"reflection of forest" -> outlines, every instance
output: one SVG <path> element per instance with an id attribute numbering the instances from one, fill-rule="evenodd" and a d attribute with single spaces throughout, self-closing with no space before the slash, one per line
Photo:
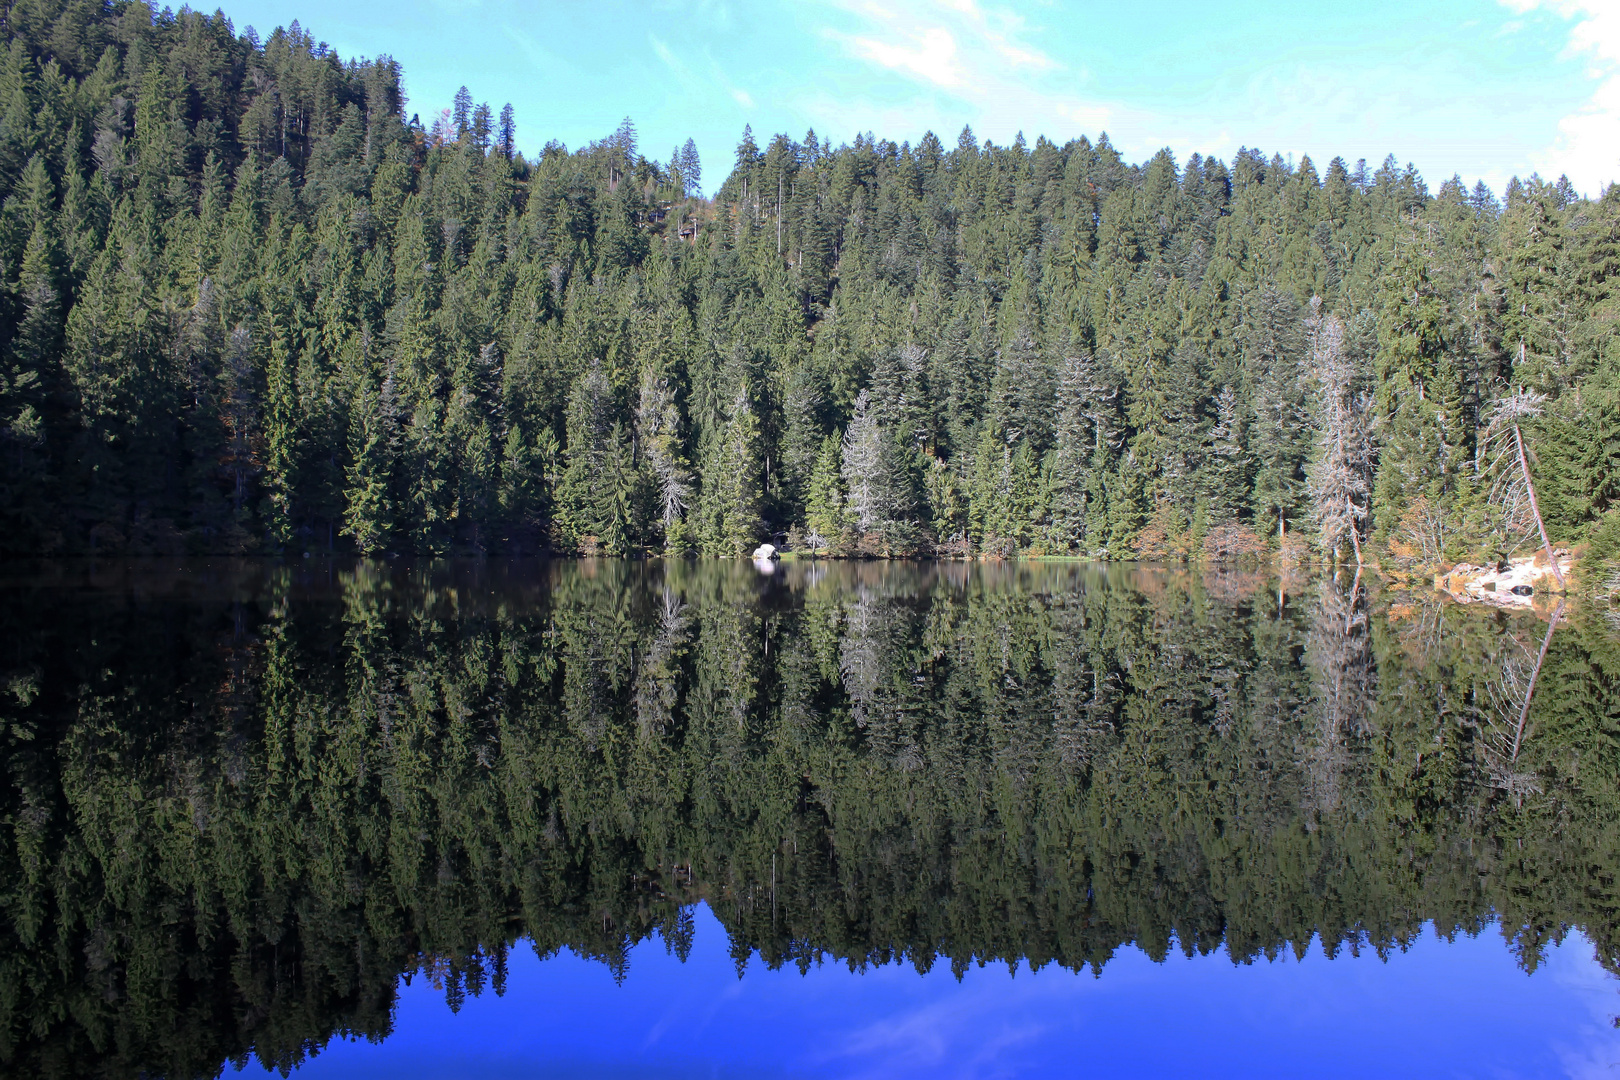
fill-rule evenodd
<path id="1" fill-rule="evenodd" d="M 1280 586 L 1274 578 L 1064 565 L 794 564 L 772 579 L 741 563 L 585 563 L 265 568 L 254 564 L 54 569 L 0 592 L 5 759 L 0 1064 L 11 1075 L 212 1075 L 226 1059 L 291 1065 L 336 1032 L 386 1033 L 397 975 L 425 969 L 452 1001 L 502 983 L 505 950 L 526 936 L 543 952 L 566 945 L 622 969 L 627 947 L 655 931 L 684 950 L 694 901 L 705 898 L 728 928 L 739 963 L 755 950 L 771 964 L 1012 961 L 1100 967 L 1121 944 L 1270 956 L 1320 937 L 1330 949 L 1398 946 L 1425 923 L 1474 932 L 1497 916 L 1526 966 L 1570 925 L 1585 928 L 1611 970 L 1619 967 L 1620 642 L 1578 616 L 1552 635 L 1525 730 L 1512 731 L 1546 620 L 1350 600 L 1344 581 Z"/>

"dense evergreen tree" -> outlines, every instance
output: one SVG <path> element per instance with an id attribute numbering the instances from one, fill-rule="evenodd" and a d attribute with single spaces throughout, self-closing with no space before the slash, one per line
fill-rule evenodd
<path id="1" fill-rule="evenodd" d="M 237 35 L 223 15 L 71 0 L 16 0 L 5 23 L 0 95 L 0 546 L 8 552 L 304 550 L 734 552 L 765 536 L 816 534 L 843 551 L 1195 555 L 1306 538 L 1328 557 L 1350 533 L 1318 507 L 1329 472 L 1351 486 L 1359 539 L 1398 559 L 1455 557 L 1496 543 L 1479 466 L 1484 409 L 1517 386 L 1548 395 L 1531 438 L 1549 531 L 1558 543 L 1615 531 L 1620 419 L 1613 285 L 1620 270 L 1620 192 L 1581 200 L 1564 181 L 1515 180 L 1501 198 L 1454 178 L 1432 193 L 1415 171 L 1239 152 L 1230 163 L 1162 152 L 1135 166 L 1105 138 L 994 145 L 964 130 L 950 147 L 930 133 L 912 147 L 863 134 L 848 145 L 745 132 L 710 199 L 691 139 L 662 164 L 643 154 L 629 118 L 598 143 L 519 154 L 514 111 L 480 105 L 467 87 L 438 116 L 407 116 L 394 61 L 343 59 L 300 27 Z M 1339 325 L 1352 383 L 1320 381 L 1308 327 Z M 1332 413 L 1366 436 L 1329 468 L 1316 421 Z M 828 436 L 859 449 L 837 481 L 851 516 L 817 467 Z"/>

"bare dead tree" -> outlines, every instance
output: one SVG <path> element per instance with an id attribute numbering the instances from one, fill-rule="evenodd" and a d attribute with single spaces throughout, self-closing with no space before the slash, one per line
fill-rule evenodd
<path id="1" fill-rule="evenodd" d="M 855 412 L 845 431 L 842 450 L 842 471 L 848 487 L 848 504 L 857 529 L 864 533 L 878 528 L 885 514 L 885 478 L 883 474 L 882 441 L 884 435 L 876 411 L 871 405 L 869 392 L 863 389 L 855 400 Z"/>
<path id="2" fill-rule="evenodd" d="M 1346 537 L 1351 542 L 1358 568 L 1364 564 L 1358 534 L 1367 515 L 1366 501 L 1370 488 L 1371 451 L 1365 405 L 1356 395 L 1356 364 L 1345 348 L 1343 323 L 1336 315 L 1321 312 L 1321 297 L 1313 297 L 1307 327 L 1310 366 L 1317 392 L 1316 417 L 1318 426 L 1316 456 L 1308 470 L 1308 490 L 1324 550 L 1337 555 Z"/>
<path id="3" fill-rule="evenodd" d="M 1421 559 L 1424 564 L 1432 566 L 1438 564 L 1443 557 L 1447 535 L 1447 521 L 1445 513 L 1425 496 L 1420 494 L 1414 499 L 1401 519 L 1400 536 Z"/>
<path id="4" fill-rule="evenodd" d="M 1551 546 L 1539 507 L 1530 470 L 1529 456 L 1521 428 L 1521 422 L 1541 415 L 1546 395 L 1520 387 L 1496 400 L 1485 429 L 1484 446 L 1491 459 L 1487 467 L 1487 475 L 1494 476 L 1490 499 L 1502 514 L 1505 528 L 1514 528 L 1528 514 L 1539 534 L 1544 551 L 1561 590 L 1568 588 Z"/>

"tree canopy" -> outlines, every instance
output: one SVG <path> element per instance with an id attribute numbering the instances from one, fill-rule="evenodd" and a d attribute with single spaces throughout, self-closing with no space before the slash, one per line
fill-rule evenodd
<path id="1" fill-rule="evenodd" d="M 662 163 L 643 153 L 631 119 L 589 146 L 518 153 L 518 118 L 462 93 L 438 116 L 409 115 L 394 60 L 342 58 L 295 23 L 261 40 L 218 15 L 85 0 L 18 0 L 7 9 L 0 82 L 0 549 L 21 552 L 740 552 L 771 536 L 847 552 L 1217 556 L 1304 540 L 1329 557 L 1365 540 L 1397 558 L 1516 548 L 1524 537 L 1490 499 L 1480 444 L 1494 401 L 1519 389 L 1548 395 L 1532 438 L 1542 510 L 1555 539 L 1620 547 L 1615 273 L 1620 261 L 1620 189 L 1593 201 L 1533 176 L 1496 195 L 1452 178 L 1433 191 L 1413 169 L 1240 152 L 1230 161 L 1164 151 L 1133 165 L 1106 138 L 992 144 L 965 129 L 949 147 L 932 133 L 911 146 L 864 134 L 850 144 L 744 132 L 728 176 L 707 181 L 690 139 Z"/>

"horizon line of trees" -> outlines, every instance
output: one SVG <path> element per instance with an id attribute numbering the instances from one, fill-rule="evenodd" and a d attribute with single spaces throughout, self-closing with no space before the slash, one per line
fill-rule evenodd
<path id="1" fill-rule="evenodd" d="M 744 132 L 729 174 L 708 199 L 691 139 L 663 164 L 641 152 L 633 122 L 575 152 L 553 141 L 531 162 L 516 150 L 514 111 L 476 103 L 466 88 L 430 124 L 407 114 L 397 62 L 343 59 L 299 27 L 237 36 L 225 15 L 92 0 L 17 0 L 6 7 L 0 98 L 0 549 L 9 554 L 210 551 L 742 553 L 763 539 L 846 554 L 1038 554 L 1221 559 L 1287 553 L 1359 560 L 1363 546 L 1404 565 L 1514 552 L 1539 542 L 1526 491 L 1492 443 L 1514 405 L 1540 513 L 1550 540 L 1620 557 L 1620 362 L 1613 331 L 1620 252 L 1620 187 L 1586 200 L 1565 181 L 1513 180 L 1502 196 L 1454 177 L 1432 192 L 1416 169 L 1260 154 L 1125 162 L 1106 139 L 1003 144 L 925 135 L 915 146 L 862 135 L 849 145 Z"/>

